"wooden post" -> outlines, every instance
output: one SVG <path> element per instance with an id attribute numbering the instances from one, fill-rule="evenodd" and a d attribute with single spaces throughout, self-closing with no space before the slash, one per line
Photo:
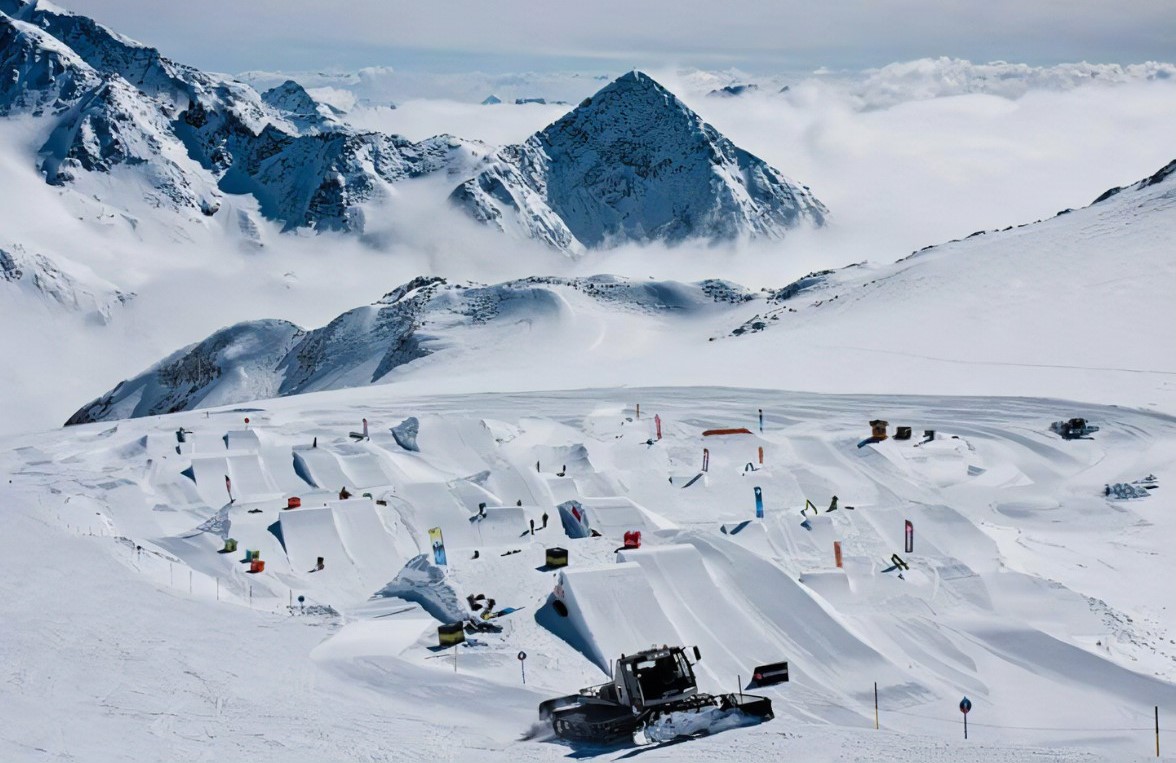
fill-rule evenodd
<path id="1" fill-rule="evenodd" d="M 636 418 L 639 419 L 640 417 L 640 405 L 638 402 L 636 405 Z"/>
<path id="2" fill-rule="evenodd" d="M 764 461 L 764 451 L 762 445 L 758 449 L 758 460 L 760 465 L 763 465 Z"/>
<path id="3" fill-rule="evenodd" d="M 874 686 L 874 698 L 875 720 L 875 729 L 878 730 L 879 726 L 878 693 L 877 684 L 875 681 Z"/>

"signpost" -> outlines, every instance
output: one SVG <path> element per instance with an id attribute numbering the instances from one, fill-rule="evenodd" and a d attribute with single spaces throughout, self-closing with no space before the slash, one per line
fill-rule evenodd
<path id="1" fill-rule="evenodd" d="M 517 656 L 518 661 L 519 659 L 520 665 L 522 678 L 522 682 L 525 686 L 525 661 L 527 656 L 525 651 L 520 651 Z"/>
<path id="2" fill-rule="evenodd" d="M 965 741 L 968 737 L 967 724 L 967 715 L 973 706 L 971 702 L 965 695 L 959 705 L 960 710 L 964 718 L 964 735 Z"/>

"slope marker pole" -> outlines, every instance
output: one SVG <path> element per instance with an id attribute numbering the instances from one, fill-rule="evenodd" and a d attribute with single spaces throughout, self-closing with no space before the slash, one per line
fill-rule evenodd
<path id="1" fill-rule="evenodd" d="M 877 684 L 875 681 L 874 686 L 874 698 L 875 720 L 875 730 L 879 730 L 879 722 L 878 699 L 878 695 Z"/>

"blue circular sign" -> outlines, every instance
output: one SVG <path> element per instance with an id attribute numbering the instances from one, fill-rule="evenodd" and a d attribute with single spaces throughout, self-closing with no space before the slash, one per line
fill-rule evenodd
<path id="1" fill-rule="evenodd" d="M 961 701 L 959 705 L 960 711 L 966 715 L 970 711 L 972 707 L 972 702 L 965 696 Z"/>

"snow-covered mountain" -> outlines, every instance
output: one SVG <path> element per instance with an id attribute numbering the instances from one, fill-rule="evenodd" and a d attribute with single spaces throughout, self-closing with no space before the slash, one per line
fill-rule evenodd
<path id="1" fill-rule="evenodd" d="M 622 76 L 579 105 L 576 109 L 519 145 L 507 146 L 492 157 L 478 175 L 455 189 L 450 199 L 479 221 L 521 237 L 537 239 L 560 251 L 571 252 L 629 242 L 663 241 L 672 244 L 699 237 L 715 241 L 751 237 L 781 238 L 788 229 L 804 224 L 823 225 L 827 210 L 811 193 L 759 159 L 734 145 L 647 74 L 635 71 Z"/>
<path id="2" fill-rule="evenodd" d="M 1095 388 L 1103 398 L 1152 405 L 1165 398 L 1176 370 L 1176 357 L 1165 348 L 1176 347 L 1176 265 L 1170 244 L 1176 225 L 1176 161 L 1140 182 L 1107 191 L 1086 208 L 1063 211 L 1049 219 L 996 231 L 979 231 L 964 239 L 928 247 L 886 267 L 865 265 L 816 273 L 769 295 L 766 307 L 735 330 L 741 336 L 765 332 L 767 346 L 784 346 L 813 368 L 822 362 L 816 355 L 835 347 L 843 358 L 856 358 L 872 384 L 919 385 L 924 374 L 955 380 L 958 390 L 975 391 L 1001 377 L 1016 379 L 1007 394 L 1043 394 L 1052 389 L 1088 399 Z"/>
<path id="3" fill-rule="evenodd" d="M 676 319 L 683 323 L 700 315 L 721 313 L 752 299 L 753 295 L 737 285 L 715 280 L 691 284 L 671 282 L 639 282 L 605 276 L 580 279 L 532 278 L 493 285 L 448 283 L 444 278 L 423 276 L 395 289 L 376 302 L 344 313 L 324 327 L 308 332 L 286 321 L 268 320 L 243 323 L 218 331 L 203 341 L 179 351 L 83 407 L 70 418 L 69 424 L 149 415 L 331 389 L 381 383 L 393 370 L 434 353 L 459 354 L 462 348 L 514 342 L 516 337 L 548 328 L 576 333 L 576 323 L 599 311 L 639 319 Z"/>
<path id="4" fill-rule="evenodd" d="M 329 105 L 317 102 L 306 90 L 303 86 L 292 80 L 288 80 L 262 93 L 262 100 L 279 113 L 289 122 L 294 125 L 299 133 L 316 132 L 339 126 L 340 111 Z"/>
<path id="5" fill-rule="evenodd" d="M 260 321 L 235 325 L 180 351 L 78 410 L 68 423 L 125 418 L 323 390 L 393 382 L 435 383 L 446 378 L 518 379 L 519 368 L 541 367 L 564 383 L 649 383 L 669 374 L 708 384 L 752 384 L 848 390 L 861 383 L 848 367 L 874 368 L 874 383 L 936 393 L 938 384 L 967 384 L 973 365 L 1012 370 L 1008 389 L 1028 395 L 1083 379 L 1076 389 L 1104 382 L 1125 395 L 1129 386 L 1142 384 L 1145 394 L 1176 367 L 1155 349 L 1176 345 L 1176 311 L 1169 297 L 1176 278 L 1165 236 L 1176 224 L 1175 162 L 1142 182 L 1104 194 L 1091 206 L 1039 222 L 928 248 L 891 265 L 861 265 L 813 273 L 781 288 L 753 292 L 729 282 L 634 281 L 607 276 L 579 279 L 537 277 L 491 285 L 449 283 L 438 277 L 419 277 L 374 303 L 346 312 L 321 329 L 306 331 L 286 321 Z M 907 362 L 939 367 L 924 387 L 905 370 Z M 896 356 L 894 363 L 878 364 L 879 354 Z"/>
<path id="6" fill-rule="evenodd" d="M 13 294 L 7 289 L 13 289 L 43 304 L 64 308 L 67 312 L 80 314 L 91 322 L 104 323 L 110 320 L 113 310 L 126 303 L 135 296 L 121 291 L 111 284 L 89 273 L 70 273 L 83 270 L 71 262 L 64 267 L 53 259 L 43 254 L 26 252 L 22 246 L 16 245 L 9 248 L 0 248 L 0 298 L 11 301 Z"/>
<path id="7" fill-rule="evenodd" d="M 0 41 L 4 42 L 0 68 L 0 115 L 29 114 L 52 122 L 41 150 L 41 168 L 49 183 L 71 186 L 93 195 L 105 190 L 102 182 L 88 182 L 87 174 L 110 175 L 135 188 L 148 206 L 215 216 L 224 194 L 251 194 L 259 200 L 263 214 L 290 229 L 299 227 L 362 231 L 364 220 L 361 205 L 383 194 L 389 184 L 445 169 L 464 174 L 485 151 L 478 143 L 442 136 L 417 143 L 399 137 L 355 131 L 336 120 L 329 108 L 318 106 L 300 86 L 289 82 L 261 95 L 246 85 L 174 63 L 154 49 L 129 40 L 88 19 L 42 2 L 0 0 Z"/>

